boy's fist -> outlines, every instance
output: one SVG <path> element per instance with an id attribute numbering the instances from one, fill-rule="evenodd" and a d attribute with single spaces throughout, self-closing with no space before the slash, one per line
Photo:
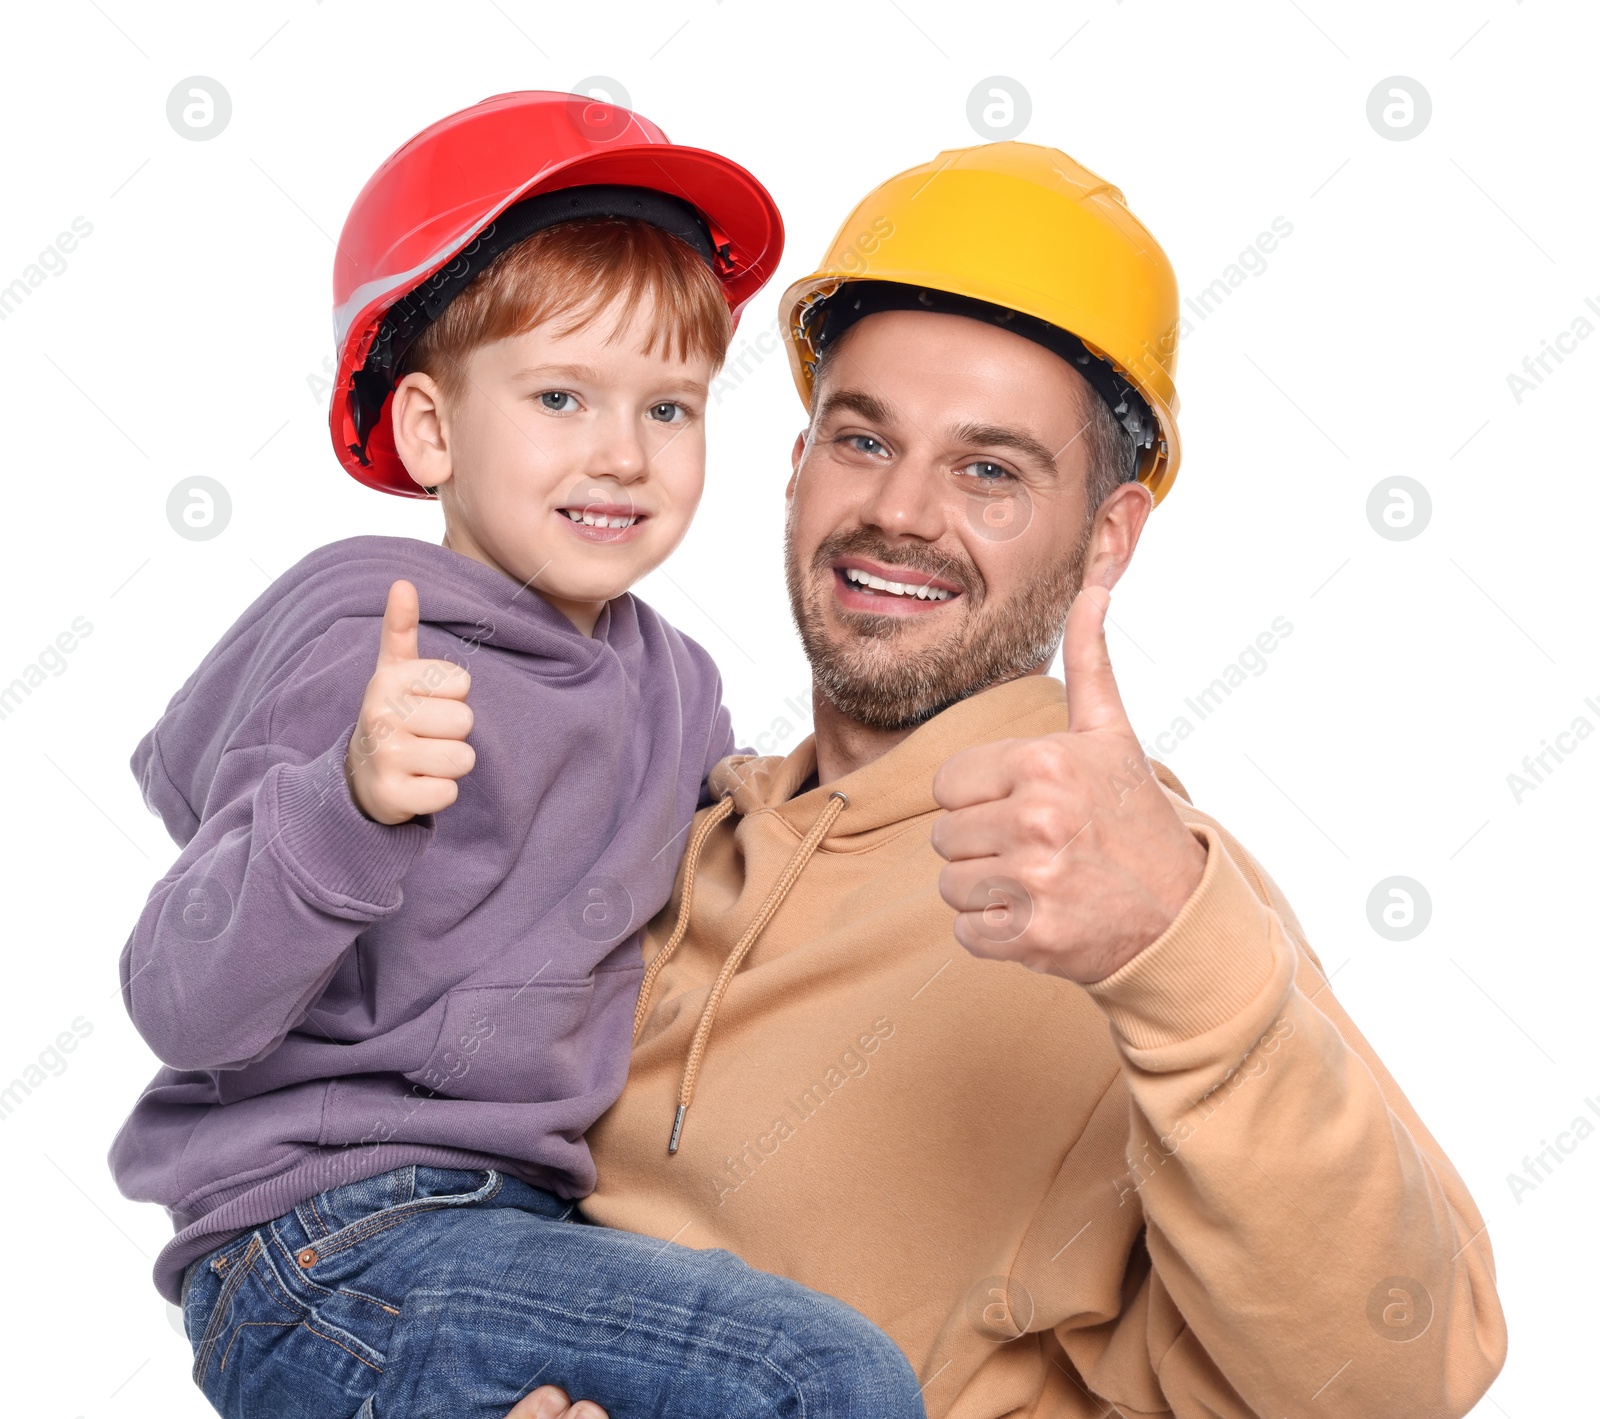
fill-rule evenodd
<path id="1" fill-rule="evenodd" d="M 419 600 L 415 587 L 403 579 L 391 586 L 382 623 L 376 670 L 367 685 L 356 729 L 351 738 L 344 769 L 354 803 L 370 820 L 392 825 L 448 807 L 458 796 L 457 780 L 474 768 L 475 752 L 466 741 L 474 719 L 466 700 L 471 676 L 450 661 L 418 659 Z"/>

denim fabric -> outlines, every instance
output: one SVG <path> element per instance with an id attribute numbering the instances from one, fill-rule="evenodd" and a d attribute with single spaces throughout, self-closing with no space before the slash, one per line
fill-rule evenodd
<path id="1" fill-rule="evenodd" d="M 195 1349 L 194 1380 L 226 1419 L 500 1419 L 525 1393 L 547 1382 L 602 1405 L 614 1419 L 741 1419 L 745 1416 L 921 1419 L 924 1411 L 913 1370 L 890 1339 L 845 1303 L 749 1267 L 727 1251 L 691 1249 L 582 1222 L 573 1204 L 497 1171 L 407 1167 L 311 1197 L 282 1218 L 227 1243 L 191 1264 L 184 1286 L 184 1324 Z"/>

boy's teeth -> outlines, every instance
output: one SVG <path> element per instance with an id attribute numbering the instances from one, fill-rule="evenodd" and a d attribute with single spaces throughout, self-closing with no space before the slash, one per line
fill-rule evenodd
<path id="1" fill-rule="evenodd" d="M 950 598 L 953 593 L 949 590 L 925 584 L 907 584 L 890 581 L 866 572 L 858 568 L 845 568 L 846 580 L 881 592 L 931 601 L 942 601 Z"/>
<path id="2" fill-rule="evenodd" d="M 632 526 L 638 519 L 638 515 L 608 516 L 578 509 L 569 509 L 561 510 L 575 523 L 609 529 L 622 529 Z"/>

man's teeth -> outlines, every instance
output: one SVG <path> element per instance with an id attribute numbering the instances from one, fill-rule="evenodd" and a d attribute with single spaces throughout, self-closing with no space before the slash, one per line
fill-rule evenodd
<path id="1" fill-rule="evenodd" d="M 618 529 L 630 527 L 639 520 L 637 515 L 611 516 L 595 513 L 582 509 L 567 508 L 561 510 L 572 522 L 599 528 Z"/>
<path id="2" fill-rule="evenodd" d="M 890 581 L 856 568 L 845 568 L 844 573 L 846 579 L 854 583 L 880 592 L 932 601 L 942 601 L 950 598 L 954 593 L 950 590 L 925 584 L 909 584 Z"/>

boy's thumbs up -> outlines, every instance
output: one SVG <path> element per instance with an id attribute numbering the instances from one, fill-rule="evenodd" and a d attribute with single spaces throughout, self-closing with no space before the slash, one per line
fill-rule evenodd
<path id="1" fill-rule="evenodd" d="M 399 579 L 390 586 L 380 627 L 376 667 L 369 681 L 346 757 L 346 776 L 353 801 L 365 816 L 383 824 L 395 824 L 448 807 L 458 796 L 457 781 L 474 768 L 475 752 L 467 741 L 474 719 L 466 700 L 471 678 L 465 669 L 447 660 L 419 658 L 420 601 L 414 584 Z"/>

